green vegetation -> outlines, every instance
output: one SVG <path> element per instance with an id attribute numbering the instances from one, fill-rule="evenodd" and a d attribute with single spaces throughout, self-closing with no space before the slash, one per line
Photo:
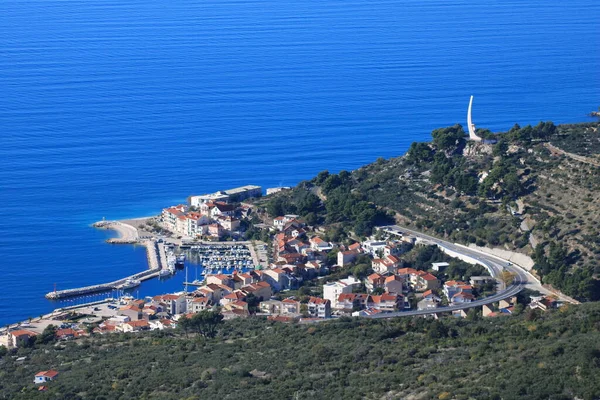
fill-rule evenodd
<path id="1" fill-rule="evenodd" d="M 281 324 L 254 318 L 224 322 L 215 339 L 193 335 L 188 339 L 176 331 L 139 334 L 115 334 L 74 341 L 46 344 L 20 350 L 0 358 L 0 398 L 23 399 L 202 399 L 210 398 L 281 399 L 347 399 L 416 398 L 491 399 L 592 399 L 600 397 L 600 304 L 593 303 L 544 313 L 528 311 L 517 317 L 483 319 L 472 311 L 466 320 L 446 319 L 400 318 L 388 320 L 344 319 L 313 325 Z M 45 393 L 39 393 L 32 382 L 35 372 L 56 368 L 61 373 Z M 28 356 L 25 362 L 17 363 L 14 356 Z"/>

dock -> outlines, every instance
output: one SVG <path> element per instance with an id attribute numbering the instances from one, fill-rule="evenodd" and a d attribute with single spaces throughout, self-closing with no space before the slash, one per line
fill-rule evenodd
<path id="1" fill-rule="evenodd" d="M 149 270 L 145 271 L 111 282 L 83 287 L 63 290 L 57 290 L 50 292 L 45 295 L 46 299 L 55 300 L 101 292 L 111 291 L 117 288 L 128 280 L 137 280 L 144 281 L 158 276 L 161 269 L 166 267 L 166 257 L 164 243 L 157 243 L 151 240 L 146 240 L 140 243 L 146 247 Z"/>

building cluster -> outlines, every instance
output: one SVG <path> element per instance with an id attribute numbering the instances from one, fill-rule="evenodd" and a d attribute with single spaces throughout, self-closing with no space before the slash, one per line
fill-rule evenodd
<path id="1" fill-rule="evenodd" d="M 238 203 L 242 200 L 253 197 L 258 197 L 262 194 L 260 186 L 247 185 L 242 187 L 205 195 L 191 196 L 188 205 L 178 205 L 163 209 L 159 220 L 162 227 L 167 230 L 186 238 L 198 238 L 204 236 L 218 239 L 226 235 L 234 236 L 240 230 L 240 219 L 249 215 L 251 211 L 250 206 Z"/>

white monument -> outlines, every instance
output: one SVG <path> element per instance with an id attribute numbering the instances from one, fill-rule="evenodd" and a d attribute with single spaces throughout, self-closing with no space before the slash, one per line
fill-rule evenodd
<path id="1" fill-rule="evenodd" d="M 469 105 L 468 109 L 467 122 L 469 134 L 469 138 L 470 140 L 479 141 L 483 141 L 481 140 L 483 139 L 476 135 L 475 130 L 475 126 L 472 122 L 472 110 L 473 96 L 471 96 Z"/>

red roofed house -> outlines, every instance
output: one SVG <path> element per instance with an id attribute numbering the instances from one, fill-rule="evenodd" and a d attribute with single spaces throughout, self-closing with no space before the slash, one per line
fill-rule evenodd
<path id="1" fill-rule="evenodd" d="M 386 293 L 378 296 L 370 296 L 373 304 L 373 308 L 378 309 L 382 311 L 396 311 L 402 308 L 403 299 L 401 295 L 393 294 Z"/>
<path id="2" fill-rule="evenodd" d="M 370 275 L 365 279 L 365 286 L 368 292 L 370 293 L 377 288 L 383 288 L 386 278 L 381 275 L 377 273 L 374 273 Z"/>
<path id="3" fill-rule="evenodd" d="M 55 333 L 55 337 L 58 339 L 68 339 L 73 338 L 77 336 L 75 331 L 70 328 L 66 328 L 68 329 L 58 329 Z"/>
<path id="4" fill-rule="evenodd" d="M 293 315 L 301 314 L 300 313 L 300 309 L 301 305 L 300 302 L 294 299 L 290 298 L 287 298 L 282 301 L 282 314 Z"/>
<path id="5" fill-rule="evenodd" d="M 150 329 L 150 325 L 148 321 L 144 320 L 141 320 L 137 321 L 132 321 L 126 322 L 118 326 L 117 329 L 122 331 L 123 332 L 136 332 Z"/>
<path id="6" fill-rule="evenodd" d="M 355 260 L 359 253 L 355 250 L 349 250 L 347 251 L 342 251 L 338 252 L 337 257 L 337 264 L 342 267 L 343 267 L 351 263 Z"/>
<path id="7" fill-rule="evenodd" d="M 280 268 L 276 268 L 272 269 L 262 270 L 263 276 L 263 280 L 271 285 L 272 289 L 277 292 L 289 288 L 289 283 L 290 283 L 288 275 L 285 271 Z"/>
<path id="8" fill-rule="evenodd" d="M 372 267 L 375 272 L 382 274 L 391 273 L 399 267 L 400 261 L 398 258 L 392 255 L 389 255 L 382 259 L 376 257 L 372 262 Z"/>
<path id="9" fill-rule="evenodd" d="M 190 304 L 189 311 L 193 313 L 198 313 L 205 310 L 209 309 L 212 307 L 212 303 L 209 298 L 205 297 L 197 297 L 192 300 Z"/>
<path id="10" fill-rule="evenodd" d="M 264 282 L 259 282 L 244 286 L 241 290 L 249 295 L 249 294 L 253 294 L 254 296 L 260 300 L 267 300 L 272 296 L 272 292 L 271 287 L 268 283 L 263 281 Z"/>
<path id="11" fill-rule="evenodd" d="M 182 313 L 186 312 L 186 299 L 184 295 L 168 294 L 163 295 L 154 296 L 152 300 L 163 303 L 166 305 L 165 311 L 173 315 Z"/>
<path id="12" fill-rule="evenodd" d="M 54 370 L 50 370 L 46 371 L 42 371 L 35 374 L 34 383 L 37 384 L 45 383 L 49 381 L 51 381 L 57 376 L 58 376 L 59 372 Z"/>
<path id="13" fill-rule="evenodd" d="M 210 211 L 211 216 L 214 218 L 214 217 L 223 216 L 233 216 L 235 212 L 235 206 L 234 206 L 230 204 L 219 202 L 215 202 L 213 207 Z"/>
<path id="14" fill-rule="evenodd" d="M 315 318 L 329 318 L 331 315 L 331 304 L 330 300 L 324 299 L 317 297 L 310 297 L 310 298 L 307 304 L 307 311 L 309 316 Z"/>
<path id="15" fill-rule="evenodd" d="M 396 294 L 400 294 L 403 292 L 403 288 L 404 284 L 403 279 L 396 275 L 393 275 L 386 277 L 383 286 L 385 290 L 387 293 Z"/>
<path id="16" fill-rule="evenodd" d="M 35 336 L 37 336 L 37 333 L 32 331 L 24 330 L 17 330 L 9 332 L 9 339 L 10 339 L 8 344 L 12 345 L 12 347 L 17 348 L 21 342 L 26 341 Z"/>
<path id="17" fill-rule="evenodd" d="M 417 290 L 424 290 L 437 289 L 440 284 L 438 279 L 433 275 L 429 273 L 424 273 L 418 275 L 416 279 L 416 286 Z"/>
<path id="18" fill-rule="evenodd" d="M 135 321 L 143 319 L 143 315 L 142 311 L 138 306 L 134 305 L 128 305 L 119 309 L 117 315 L 120 315 L 128 317 L 130 321 Z"/>

